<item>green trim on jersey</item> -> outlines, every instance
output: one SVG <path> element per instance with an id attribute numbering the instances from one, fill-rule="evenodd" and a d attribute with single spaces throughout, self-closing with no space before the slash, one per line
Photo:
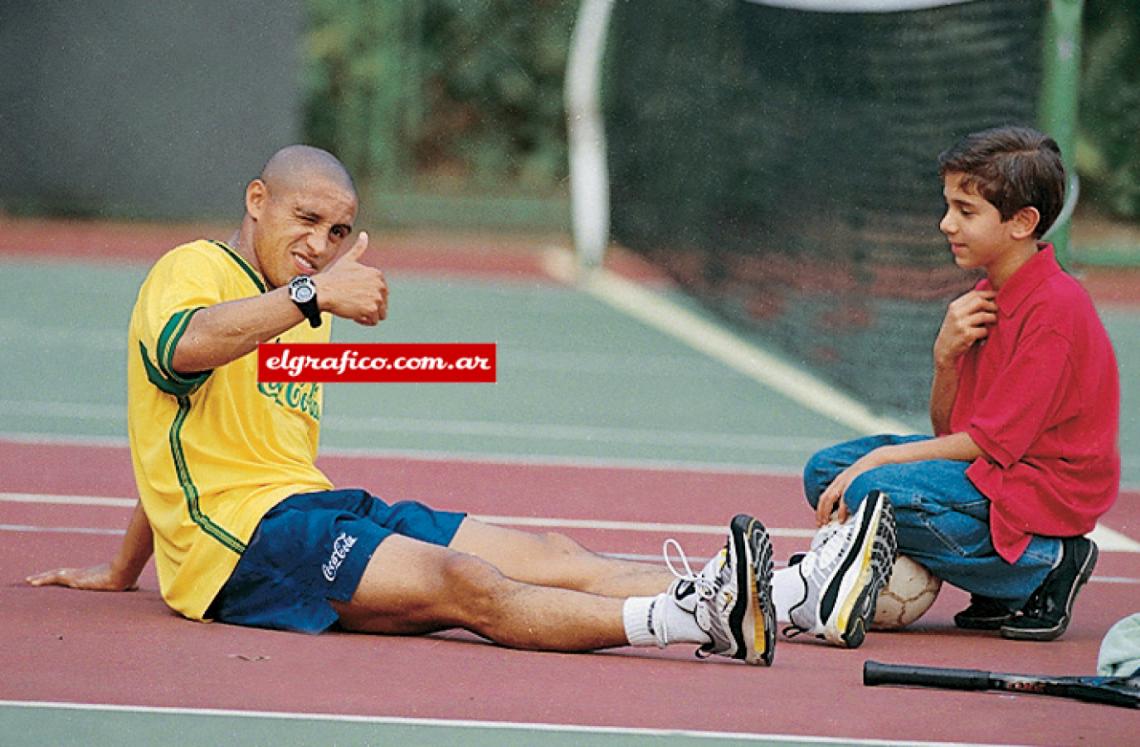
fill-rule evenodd
<path id="1" fill-rule="evenodd" d="M 176 380 L 167 377 L 151 360 L 148 350 L 140 339 L 139 349 L 147 379 L 162 392 L 178 397 L 188 395 L 197 389 L 209 376 L 211 372 L 204 372 L 194 379 L 187 380 L 180 377 Z"/>
<path id="2" fill-rule="evenodd" d="M 163 373 L 151 362 L 149 354 L 144 344 L 139 340 L 139 350 L 148 380 L 160 390 L 168 394 L 179 396 L 189 393 L 188 391 L 183 391 L 184 387 L 168 382 Z"/>
<path id="3" fill-rule="evenodd" d="M 189 396 L 178 396 L 179 410 L 172 423 L 169 434 L 169 440 L 173 459 L 180 486 L 184 495 L 191 520 L 204 532 L 227 548 L 240 555 L 244 552 L 247 545 L 215 523 L 201 511 L 199 504 L 199 494 L 188 469 L 181 443 L 181 429 L 191 406 Z"/>
<path id="4" fill-rule="evenodd" d="M 185 332 L 193 315 L 204 307 L 196 307 L 175 313 L 166 324 L 160 334 L 157 343 L 157 349 L 156 362 L 167 380 L 182 386 L 191 386 L 191 391 L 202 383 L 210 375 L 211 371 L 205 371 L 187 376 L 181 375 L 174 369 L 173 362 L 174 354 L 178 344 Z"/>
<path id="5" fill-rule="evenodd" d="M 157 352 L 153 364 L 149 352 L 140 339 L 139 346 L 147 376 L 151 383 L 165 393 L 177 396 L 189 395 L 210 377 L 211 371 L 205 371 L 189 376 L 178 374 L 173 367 L 173 355 L 178 343 L 185 332 L 191 318 L 201 307 L 176 312 L 164 326 L 157 341 Z"/>
<path id="6" fill-rule="evenodd" d="M 261 293 L 265 293 L 267 288 L 263 280 L 244 258 L 239 255 L 232 249 L 222 242 L 214 240 L 208 242 L 224 250 L 241 268 L 249 277 Z"/>

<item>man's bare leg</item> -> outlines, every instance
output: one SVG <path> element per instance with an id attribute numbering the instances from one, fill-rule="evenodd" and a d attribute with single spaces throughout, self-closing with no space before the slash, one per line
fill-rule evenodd
<path id="1" fill-rule="evenodd" d="M 357 631 L 396 634 L 416 634 L 457 627 L 469 630 L 507 647 L 567 651 L 586 651 L 629 644 L 623 622 L 623 600 L 564 589 L 538 586 L 508 578 L 488 562 L 469 554 L 393 535 L 385 540 L 375 552 L 350 603 L 333 603 L 344 628 Z"/>
<path id="2" fill-rule="evenodd" d="M 582 591 L 611 597 L 650 596 L 664 592 L 674 580 L 673 574 L 663 566 L 608 557 L 592 552 L 570 538 L 558 533 L 532 533 L 492 525 L 468 517 L 461 525 L 450 546 L 453 550 L 474 555 L 496 567 L 507 577 L 530 584 Z"/>
<path id="3" fill-rule="evenodd" d="M 372 557 L 350 602 L 333 604 L 344 628 L 365 632 L 414 635 L 457 626 L 514 648 L 566 651 L 585 651 L 630 644 L 640 646 L 697 643 L 704 652 L 742 659 L 754 664 L 771 663 L 775 642 L 775 626 L 768 590 L 771 571 L 771 547 L 764 527 L 752 517 L 738 514 L 731 523 L 724 559 L 714 575 L 689 576 L 690 588 L 685 594 L 655 593 L 618 598 L 571 589 L 529 583 L 508 577 L 487 559 L 394 534 L 381 543 Z M 484 551 L 521 576 L 555 578 L 567 583 L 605 584 L 594 576 L 598 562 L 625 571 L 627 585 L 643 588 L 651 583 L 655 589 L 672 578 L 663 570 L 605 558 L 580 560 L 590 555 L 573 543 L 564 545 L 570 560 L 528 571 L 523 567 L 529 551 L 548 551 L 547 543 L 566 544 L 564 540 L 540 536 L 532 548 L 515 532 L 473 523 L 455 537 L 461 548 Z M 496 550 L 482 547 L 497 538 L 505 547 Z"/>

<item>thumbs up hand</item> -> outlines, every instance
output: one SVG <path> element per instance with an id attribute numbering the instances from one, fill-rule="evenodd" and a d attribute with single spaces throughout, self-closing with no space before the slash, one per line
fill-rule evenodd
<path id="1" fill-rule="evenodd" d="M 312 277 L 317 289 L 317 299 L 320 309 L 364 325 L 374 326 L 387 317 L 388 286 L 381 270 L 359 262 L 368 247 L 368 234 L 362 231 L 353 245 L 326 268 Z"/>

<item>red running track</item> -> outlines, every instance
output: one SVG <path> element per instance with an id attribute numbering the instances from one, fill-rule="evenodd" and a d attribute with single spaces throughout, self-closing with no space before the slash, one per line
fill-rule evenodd
<path id="1" fill-rule="evenodd" d="M 1055 674 L 1093 672 L 1100 639 L 1112 622 L 1137 609 L 1137 584 L 1094 582 L 1085 587 L 1073 625 L 1061 640 L 1046 644 L 1009 642 L 985 633 L 959 633 L 949 619 L 966 595 L 947 587 L 930 613 L 909 631 L 871 634 L 861 649 L 847 652 L 806 641 L 780 641 L 773 669 L 746 667 L 735 662 L 695 661 L 687 647 L 571 655 L 508 651 L 461 632 L 416 639 L 333 634 L 315 637 L 186 622 L 163 606 L 150 568 L 136 594 L 101 594 L 26 587 L 20 580 L 29 572 L 61 564 L 92 564 L 110 558 L 119 536 L 0 530 L 0 617 L 0 699 L 522 722 L 862 738 L 987 742 L 1120 744 L 1135 734 L 1136 716 L 1126 711 L 1039 697 L 862 687 L 860 676 L 863 659 Z M 439 506 L 500 515 L 715 524 L 741 509 L 757 514 L 771 527 L 808 528 L 809 520 L 794 478 L 764 475 L 357 457 L 324 459 L 322 465 L 339 485 L 361 485 L 387 497 L 427 499 Z M 131 497 L 134 491 L 125 448 L 18 444 L 0 440 L 0 492 Z M 125 526 L 130 509 L 0 502 L 0 524 L 117 529 Z M 569 531 L 599 551 L 656 554 L 664 536 L 633 531 Z M 1140 577 L 1140 555 L 1104 552 L 1096 576 Z M 1140 494 L 1125 494 L 1105 523 L 1122 531 L 1140 506 Z M 695 556 L 711 554 L 720 540 L 707 534 L 678 537 Z M 806 539 L 775 539 L 779 559 L 806 544 Z"/>

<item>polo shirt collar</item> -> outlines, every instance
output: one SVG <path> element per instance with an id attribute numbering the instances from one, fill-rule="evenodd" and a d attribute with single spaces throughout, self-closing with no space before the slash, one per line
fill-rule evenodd
<path id="1" fill-rule="evenodd" d="M 1038 252 L 1012 275 L 1001 288 L 995 300 L 1001 313 L 1006 316 L 1012 316 L 1031 292 L 1047 279 L 1063 271 L 1056 260 L 1053 246 L 1049 243 L 1038 243 Z M 991 287 L 987 279 L 985 286 Z"/>

